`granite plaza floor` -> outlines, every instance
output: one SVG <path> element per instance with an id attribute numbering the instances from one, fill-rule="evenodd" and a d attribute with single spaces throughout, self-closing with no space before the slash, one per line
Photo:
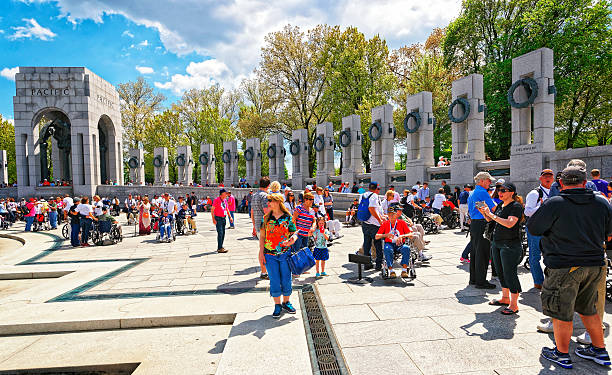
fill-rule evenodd
<path id="1" fill-rule="evenodd" d="M 460 265 L 458 258 L 467 241 L 465 235 L 449 230 L 427 237 L 431 242 L 428 253 L 434 256 L 430 264 L 417 267 L 417 279 L 409 283 L 399 279 L 382 281 L 377 273 L 367 272 L 375 281 L 364 286 L 345 282 L 356 274 L 356 266 L 347 262 L 347 254 L 359 248 L 362 236 L 360 228 L 343 228 L 343 237 L 331 245 L 326 277 L 315 281 L 314 270 L 295 280 L 296 291 L 291 298 L 299 312 L 295 315 L 283 315 L 279 321 L 271 319 L 272 303 L 267 291 L 268 282 L 260 280 L 257 259 L 258 243 L 250 237 L 250 221 L 246 215 L 237 214 L 237 229 L 227 231 L 226 243 L 227 254 L 216 254 L 216 234 L 208 213 L 197 216 L 199 234 L 178 237 L 172 244 L 156 243 L 155 235 L 134 236 L 134 227 L 123 227 L 125 239 L 118 245 L 72 249 L 58 230 L 40 233 L 24 233 L 22 223 L 1 233 L 0 244 L 0 336 L 0 371 L 47 368 L 78 368 L 84 372 L 102 369 L 108 373 L 159 374 L 323 374 L 328 358 L 315 351 L 317 340 L 309 334 L 319 329 L 304 309 L 308 285 L 312 284 L 318 301 L 336 352 L 339 367 L 350 374 L 394 373 L 415 374 L 605 374 L 609 369 L 574 357 L 574 370 L 562 370 L 539 358 L 540 347 L 552 344 L 552 336 L 536 332 L 535 327 L 542 317 L 539 295 L 533 288 L 530 274 L 521 266 L 520 277 L 525 292 L 521 294 L 519 314 L 507 318 L 487 303 L 499 290 L 490 293 L 467 286 L 467 265 Z M 577 321 L 574 335 L 582 333 L 585 328 Z M 608 327 L 612 321 L 607 314 L 605 321 Z"/>

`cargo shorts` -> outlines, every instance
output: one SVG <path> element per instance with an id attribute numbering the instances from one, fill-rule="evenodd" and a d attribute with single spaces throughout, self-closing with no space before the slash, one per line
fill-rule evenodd
<path id="1" fill-rule="evenodd" d="M 544 273 L 545 277 L 542 287 L 541 296 L 543 311 L 544 314 L 558 320 L 565 321 L 573 321 L 574 312 L 587 316 L 595 315 L 597 313 L 596 306 L 598 295 L 598 285 L 601 278 L 606 276 L 601 266 L 594 266 L 592 267 L 577 267 L 554 269 L 546 268 Z"/>

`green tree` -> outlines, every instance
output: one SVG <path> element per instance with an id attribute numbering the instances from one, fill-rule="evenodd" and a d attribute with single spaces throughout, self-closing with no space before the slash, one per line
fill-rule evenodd
<path id="1" fill-rule="evenodd" d="M 162 109 L 162 102 L 166 99 L 163 95 L 154 91 L 154 90 L 143 77 L 139 77 L 135 82 L 129 82 L 120 84 L 116 87 L 121 100 L 120 108 L 122 123 L 124 130 L 124 145 L 130 148 L 138 148 L 139 142 L 143 142 L 145 137 L 145 125 L 147 120 L 153 117 L 154 113 Z"/>
<path id="2" fill-rule="evenodd" d="M 165 147 L 168 149 L 169 174 L 170 181 L 177 181 L 177 166 L 175 160 L 177 155 L 176 146 L 188 145 L 188 139 L 185 133 L 185 127 L 176 111 L 167 110 L 146 120 L 145 125 L 143 142 L 145 153 L 145 178 L 147 182 L 154 182 L 154 169 L 153 162 L 154 148 L 159 147 Z"/>
<path id="3" fill-rule="evenodd" d="M 2 115 L 0 115 L 0 150 L 6 150 L 7 154 L 8 166 L 8 179 L 9 183 L 13 183 L 17 181 L 16 170 L 16 162 L 15 139 L 15 134 L 14 125 L 10 122 L 2 118 Z"/>
<path id="4" fill-rule="evenodd" d="M 388 102 L 396 85 L 396 80 L 387 63 L 389 53 L 386 41 L 377 35 L 368 40 L 356 27 L 349 27 L 343 30 L 338 25 L 329 29 L 324 40 L 322 51 L 317 63 L 324 70 L 327 83 L 322 100 L 331 106 L 330 119 L 334 125 L 335 130 L 340 131 L 342 117 L 357 113 L 361 115 L 362 134 L 366 134 L 371 123 L 371 109 Z M 370 153 L 371 143 L 368 137 L 362 137 L 362 158 L 367 171 L 370 172 Z"/>

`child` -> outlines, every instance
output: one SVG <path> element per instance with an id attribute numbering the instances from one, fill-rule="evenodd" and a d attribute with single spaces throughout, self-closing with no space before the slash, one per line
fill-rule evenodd
<path id="1" fill-rule="evenodd" d="M 315 243 L 315 248 L 313 253 L 316 263 L 316 277 L 327 276 L 325 269 L 325 261 L 329 259 L 329 252 L 327 246 L 327 242 L 329 239 L 329 231 L 325 229 L 326 222 L 324 217 L 317 217 L 317 229 L 313 232 Z M 319 267 L 320 263 L 322 272 L 319 274 Z"/>

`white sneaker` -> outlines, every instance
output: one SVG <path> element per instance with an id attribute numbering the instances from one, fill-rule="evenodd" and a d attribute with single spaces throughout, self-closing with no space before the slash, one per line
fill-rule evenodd
<path id="1" fill-rule="evenodd" d="M 586 345 L 590 345 L 592 342 L 589 334 L 586 330 L 584 333 L 578 336 L 577 337 L 577 341 L 582 344 Z"/>
<path id="2" fill-rule="evenodd" d="M 541 323 L 537 325 L 537 329 L 539 332 L 548 333 L 552 333 L 554 332 L 552 320 L 550 319 L 548 319 L 545 323 Z"/>

